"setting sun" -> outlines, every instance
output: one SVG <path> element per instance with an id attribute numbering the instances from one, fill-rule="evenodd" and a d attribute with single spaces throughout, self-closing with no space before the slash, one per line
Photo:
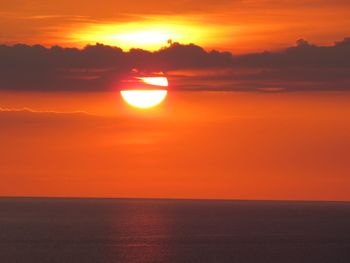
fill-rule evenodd
<path id="1" fill-rule="evenodd" d="M 124 100 L 130 105 L 135 107 L 144 109 L 153 107 L 161 103 L 165 99 L 167 95 L 167 91 L 165 87 L 168 87 L 168 81 L 166 77 L 160 76 L 155 76 L 151 77 L 131 77 L 123 81 L 123 88 L 121 91 L 121 95 Z M 154 86 L 159 87 L 163 87 L 163 88 L 154 88 Z"/>
<path id="2" fill-rule="evenodd" d="M 153 107 L 159 104 L 164 100 L 167 95 L 167 90 L 122 90 L 121 93 L 122 98 L 130 105 L 135 107 L 144 109 Z"/>

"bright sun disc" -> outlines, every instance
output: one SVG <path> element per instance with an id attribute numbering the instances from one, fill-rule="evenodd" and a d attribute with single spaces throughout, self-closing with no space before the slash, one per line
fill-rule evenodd
<path id="1" fill-rule="evenodd" d="M 168 85 L 168 81 L 166 77 L 141 77 L 138 79 L 141 79 L 144 83 L 152 85 L 159 86 L 167 87 Z"/>
<path id="2" fill-rule="evenodd" d="M 121 93 L 122 98 L 129 104 L 135 107 L 140 108 L 149 108 L 155 106 L 159 104 L 164 100 L 167 95 L 167 90 L 122 90 Z"/>

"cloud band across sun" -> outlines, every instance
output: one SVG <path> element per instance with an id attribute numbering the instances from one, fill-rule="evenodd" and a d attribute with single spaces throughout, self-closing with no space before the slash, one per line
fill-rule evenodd
<path id="1" fill-rule="evenodd" d="M 271 91 L 288 90 L 294 91 L 301 90 L 349 90 L 350 77 L 350 39 L 346 38 L 330 46 L 317 46 L 301 40 L 294 46 L 280 52 L 266 52 L 235 56 L 228 52 L 208 51 L 196 45 L 186 45 L 174 43 L 167 47 L 157 51 L 133 50 L 126 52 L 119 48 L 101 45 L 88 46 L 83 49 L 55 47 L 49 48 L 38 46 L 16 45 L 12 46 L 0 45 L 0 76 L 0 90 L 85 91 L 122 90 L 118 84 L 131 70 L 136 68 L 145 72 L 166 72 L 173 90 L 253 91 L 262 89 Z"/>

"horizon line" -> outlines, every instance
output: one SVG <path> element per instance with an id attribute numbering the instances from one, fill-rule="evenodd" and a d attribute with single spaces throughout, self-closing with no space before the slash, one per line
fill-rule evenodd
<path id="1" fill-rule="evenodd" d="M 142 200 L 165 201 L 212 201 L 216 202 L 220 201 L 229 202 L 301 202 L 308 203 L 306 202 L 313 203 L 350 203 L 350 200 L 337 200 L 315 199 L 251 199 L 229 198 L 197 198 L 173 197 L 175 198 L 169 197 L 114 197 L 92 196 L 33 196 L 27 195 L 20 196 L 16 196 L 0 195 L 0 200 L 3 199 L 61 199 L 76 200 L 78 199 L 89 200 L 93 199 L 98 200 Z"/>

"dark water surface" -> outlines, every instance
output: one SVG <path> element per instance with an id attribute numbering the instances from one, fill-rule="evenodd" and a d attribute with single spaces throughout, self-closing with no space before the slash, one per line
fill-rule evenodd
<path id="1" fill-rule="evenodd" d="M 0 198 L 0 262 L 9 263 L 63 262 L 67 263 L 114 262 L 265 262 L 333 262 L 350 262 L 350 203 L 322 202 L 246 201 L 201 201 L 179 200 L 123 199 L 59 199 L 37 198 Z"/>

